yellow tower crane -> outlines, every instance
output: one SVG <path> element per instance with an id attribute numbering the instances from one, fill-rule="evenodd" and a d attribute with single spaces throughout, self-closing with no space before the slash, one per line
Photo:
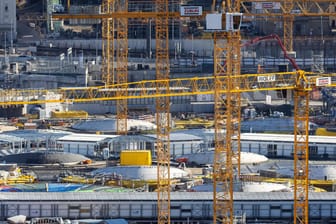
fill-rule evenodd
<path id="1" fill-rule="evenodd" d="M 256 38 L 245 44 L 246 45 L 252 44 L 259 41 L 271 39 L 275 39 L 281 47 L 284 57 L 288 59 L 296 71 L 294 94 L 294 223 L 308 223 L 309 214 L 308 193 L 309 190 L 308 185 L 309 171 L 308 166 L 309 160 L 308 147 L 309 125 L 309 94 L 308 90 L 310 87 L 311 83 L 305 75 L 304 71 L 300 70 L 294 59 L 289 56 L 279 37 L 275 35 L 270 35 L 265 37 Z M 240 88 L 239 82 L 238 82 L 236 88 Z M 245 81 L 243 78 L 241 82 Z"/>
<path id="2" fill-rule="evenodd" d="M 309 109 L 308 102 L 308 93 L 302 85 L 305 83 L 300 72 L 298 72 L 297 79 L 297 87 L 294 91 L 294 120 L 295 124 L 294 137 L 295 135 L 294 144 L 294 224 L 299 223 L 308 223 L 309 219 L 308 188 L 308 162 L 309 158 L 308 151 L 308 121 L 307 121 Z M 289 52 L 293 52 L 293 23 L 295 18 L 300 16 L 319 17 L 326 16 L 331 17 L 336 15 L 333 2 L 322 0 L 305 1 L 301 0 L 295 1 L 286 0 L 279 2 L 272 2 L 272 7 L 269 7 L 270 3 L 266 1 L 258 1 L 261 12 L 252 12 L 248 5 L 256 1 L 253 0 L 242 0 L 242 6 L 245 15 L 257 17 L 263 16 L 272 17 L 283 17 L 283 35 L 284 49 Z M 268 7 L 264 7 L 263 4 L 268 5 Z M 322 24 L 320 29 L 323 29 Z"/>
<path id="3" fill-rule="evenodd" d="M 115 82 L 120 84 L 127 83 L 128 71 L 128 16 L 120 16 L 113 18 L 110 16 L 98 16 L 102 21 L 102 80 L 105 85 L 110 85 Z M 117 13 L 127 15 L 128 11 L 128 0 L 103 0 L 101 10 L 103 15 L 109 15 Z M 128 115 L 127 100 L 123 99 L 117 100 L 116 105 L 117 117 L 117 133 L 121 135 L 127 134 L 127 113 Z M 127 95 L 127 88 L 123 86 L 118 86 L 119 90 L 116 92 L 121 96 Z M 54 15 L 55 18 L 75 18 L 71 15 L 66 16 L 64 15 Z M 81 15 L 77 18 L 81 19 L 86 18 L 92 18 L 92 15 Z M 67 4 L 68 10 L 70 7 L 70 0 L 68 0 Z M 115 30 L 116 32 L 116 39 L 115 36 Z M 116 58 L 116 64 L 114 64 Z"/>
<path id="4" fill-rule="evenodd" d="M 220 13 L 222 16 L 223 30 L 216 31 L 214 34 L 214 80 L 215 84 L 214 93 L 214 109 L 215 113 L 214 117 L 215 129 L 215 149 L 213 169 L 213 180 L 214 188 L 213 203 L 214 223 L 233 223 L 234 216 L 233 199 L 233 191 L 235 172 L 236 172 L 232 163 L 232 159 L 238 162 L 238 171 L 237 176 L 239 176 L 240 170 L 240 128 L 241 94 L 236 90 L 240 88 L 241 83 L 240 72 L 240 46 L 241 44 L 239 27 L 241 21 L 240 4 L 240 0 L 236 1 L 221 1 Z M 226 76 L 225 83 L 222 82 L 221 77 Z M 226 91 L 224 96 L 221 92 L 224 88 Z M 219 191 L 215 190 L 217 186 L 221 186 Z M 212 10 L 216 7 L 213 4 Z"/>
<path id="5" fill-rule="evenodd" d="M 157 136 L 157 143 L 156 147 L 157 159 L 157 172 L 158 178 L 157 182 L 158 212 L 158 224 L 170 223 L 170 148 L 170 138 L 169 140 L 170 133 L 170 98 L 167 96 L 164 96 L 156 98 L 156 114 Z M 169 15 L 168 0 L 155 0 L 156 13 L 155 20 L 156 30 L 155 34 L 156 46 L 156 80 L 169 80 L 169 47 L 168 43 L 169 39 L 168 31 L 169 23 Z M 159 95 L 169 94 L 170 90 L 168 82 L 162 82 L 162 84 L 156 86 L 156 93 Z"/>
<path id="6" fill-rule="evenodd" d="M 127 100 L 124 96 L 127 96 L 128 92 L 127 91 L 127 85 L 122 85 L 127 82 L 128 76 L 128 18 L 125 17 L 115 18 L 117 35 L 116 42 L 116 58 L 117 62 L 116 67 L 116 83 L 120 84 L 118 87 L 117 93 L 121 99 L 116 101 L 117 105 L 116 107 L 117 111 L 117 133 L 121 135 L 126 135 L 128 130 L 127 129 L 127 117 L 128 113 Z M 116 3 L 116 11 L 127 14 L 128 12 L 128 0 L 114 0 Z"/>
<path id="7" fill-rule="evenodd" d="M 114 71 L 116 76 L 117 89 L 115 91 L 117 99 L 117 130 L 118 134 L 127 134 L 127 102 L 128 86 L 126 85 L 128 75 L 127 71 L 128 59 L 128 20 L 130 13 L 128 10 L 128 0 L 104 0 L 102 12 L 106 15 L 115 15 L 112 20 L 112 16 L 102 17 L 102 31 L 106 41 L 103 50 L 103 80 L 107 86 L 114 83 Z M 170 223 L 170 147 L 169 143 L 170 125 L 170 101 L 169 97 L 163 96 L 156 99 L 157 148 L 156 152 L 157 160 L 158 186 L 158 223 Z M 156 80 L 165 80 L 169 79 L 169 59 L 168 42 L 169 36 L 168 32 L 169 22 L 169 15 L 168 0 L 155 0 L 155 12 L 150 14 L 155 19 L 156 29 Z M 169 93 L 170 89 L 167 82 L 155 87 L 158 95 L 163 95 Z M 116 69 L 113 68 L 114 50 L 116 50 Z M 116 49 L 114 49 L 114 29 L 116 32 Z M 140 17 L 144 15 L 143 13 L 134 13 L 134 16 Z M 79 18 L 90 18 L 92 17 L 83 15 Z M 58 18 L 66 18 L 67 16 L 58 15 Z"/>
<path id="8" fill-rule="evenodd" d="M 110 85 L 114 83 L 114 70 L 113 66 L 114 60 L 114 32 L 115 28 L 113 19 L 108 17 L 106 18 L 102 18 L 102 64 L 101 68 L 102 74 L 102 80 L 105 84 L 106 85 Z M 115 1 L 113 0 L 103 0 L 102 3 L 101 10 L 103 14 L 109 14 L 115 11 Z"/>

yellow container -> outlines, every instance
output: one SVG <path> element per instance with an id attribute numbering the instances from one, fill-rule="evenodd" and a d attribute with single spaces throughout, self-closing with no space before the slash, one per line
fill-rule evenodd
<path id="1" fill-rule="evenodd" d="M 147 166 L 152 164 L 151 152 L 148 150 L 122 150 L 120 156 L 120 165 L 124 166 L 137 165 L 142 165 Z"/>
<path id="2" fill-rule="evenodd" d="M 315 132 L 315 135 L 324 136 L 336 136 L 336 129 L 334 130 L 329 130 L 326 128 L 317 128 Z"/>

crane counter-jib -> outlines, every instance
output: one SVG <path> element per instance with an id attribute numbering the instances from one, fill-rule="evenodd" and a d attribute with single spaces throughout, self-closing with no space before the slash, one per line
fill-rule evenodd
<path id="1" fill-rule="evenodd" d="M 128 99 L 151 98 L 163 97 L 168 96 L 173 97 L 195 95 L 214 94 L 214 77 L 198 77 L 163 80 L 145 80 L 138 82 L 111 85 L 109 86 L 85 87 L 81 87 L 63 88 L 51 90 L 41 89 L 22 89 L 0 90 L 0 105 L 38 104 L 59 102 L 64 103 L 74 103 L 115 100 Z M 239 93 L 248 92 L 265 91 L 291 89 L 296 88 L 297 72 L 284 72 L 282 73 L 246 74 L 233 77 L 239 80 L 240 85 L 230 91 Z M 323 77 L 330 77 L 331 82 L 326 86 L 336 86 L 333 79 L 336 74 L 318 74 L 309 72 L 305 72 L 307 82 L 305 86 L 305 90 L 311 90 L 311 87 L 316 85 L 315 81 Z M 226 80 L 229 76 L 222 75 L 219 79 L 222 83 L 222 93 L 225 94 L 227 90 L 226 86 Z M 127 88 L 127 95 L 119 96 L 115 93 L 122 88 Z M 166 87 L 168 82 L 169 88 Z"/>

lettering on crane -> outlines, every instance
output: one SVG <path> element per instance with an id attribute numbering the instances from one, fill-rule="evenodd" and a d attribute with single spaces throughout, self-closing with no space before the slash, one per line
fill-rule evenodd
<path id="1" fill-rule="evenodd" d="M 276 77 L 275 75 L 272 75 L 268 76 L 258 76 L 257 78 L 258 82 L 272 82 L 276 81 Z"/>
<path id="2" fill-rule="evenodd" d="M 198 16 L 202 15 L 202 7 L 200 6 L 181 6 L 180 8 L 180 12 L 181 16 Z"/>
<path id="3" fill-rule="evenodd" d="M 266 9 L 270 9 L 279 10 L 281 7 L 281 3 L 279 2 L 255 2 L 255 9 L 260 10 Z"/>
<path id="4" fill-rule="evenodd" d="M 323 86 L 330 85 L 331 83 L 331 77 L 320 77 L 316 79 L 316 86 Z"/>

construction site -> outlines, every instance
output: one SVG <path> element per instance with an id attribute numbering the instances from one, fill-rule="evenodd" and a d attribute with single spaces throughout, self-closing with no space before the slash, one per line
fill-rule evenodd
<path id="1" fill-rule="evenodd" d="M 0 222 L 21 214 L 28 219 L 48 217 L 60 217 L 71 220 L 92 219 L 90 223 L 102 223 L 108 219 L 123 219 L 122 223 L 192 223 L 196 224 L 221 223 L 290 223 L 299 224 L 336 222 L 335 196 L 336 176 L 334 127 L 336 120 L 335 106 L 336 48 L 335 35 L 336 1 L 284 1 L 274 2 L 247 0 L 243 1 L 133 0 L 41 0 L 6 1 L 0 2 L 0 7 L 5 9 L 0 15 L 1 38 L 3 52 L 1 56 L 0 93 L 1 140 L 0 159 L 5 165 L 1 166 L 1 190 Z"/>

